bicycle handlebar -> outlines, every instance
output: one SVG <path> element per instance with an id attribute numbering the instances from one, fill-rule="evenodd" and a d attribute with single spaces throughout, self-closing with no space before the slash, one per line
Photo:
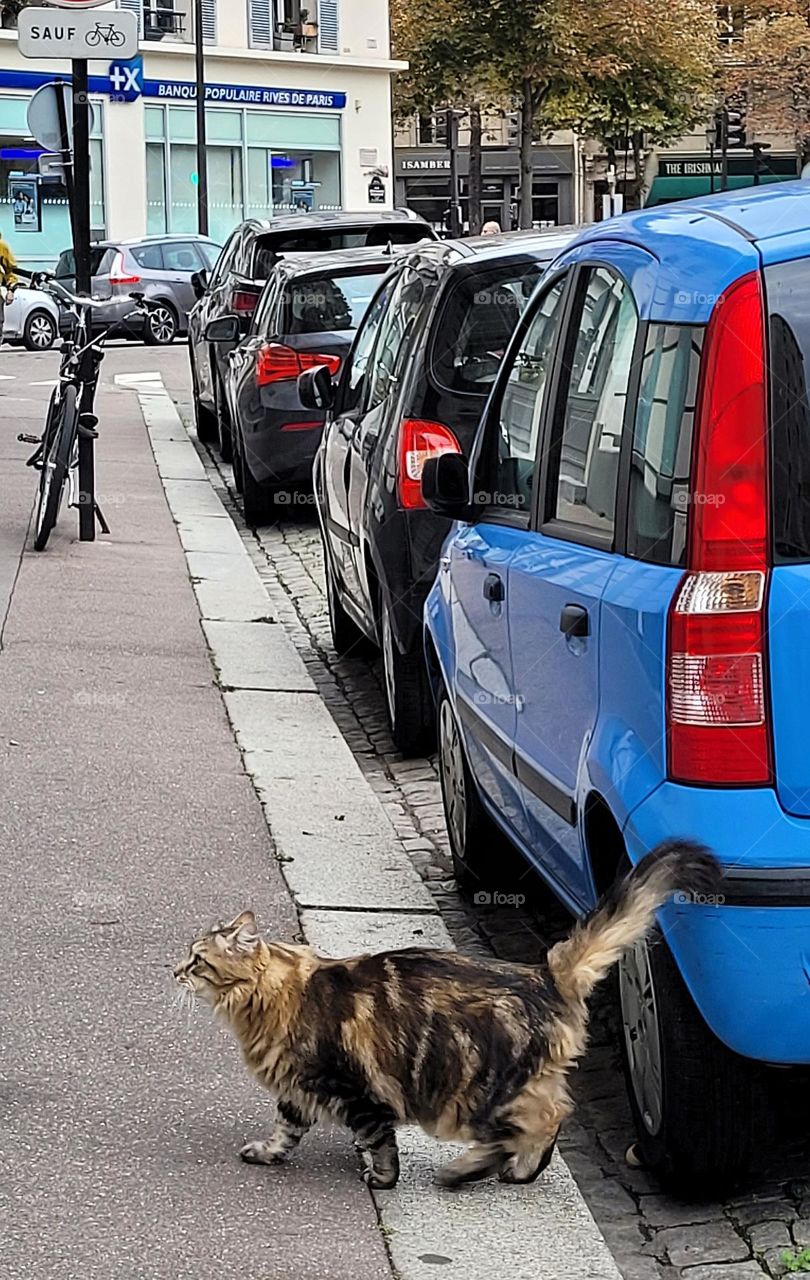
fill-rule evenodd
<path id="1" fill-rule="evenodd" d="M 61 301 L 77 307 L 98 308 L 103 307 L 109 303 L 109 299 L 98 299 L 87 296 L 83 296 L 72 293 L 54 277 L 44 273 L 33 273 L 31 280 L 32 287 L 51 294 Z M 131 293 L 130 296 L 138 307 L 148 307 L 155 304 L 141 293 Z"/>

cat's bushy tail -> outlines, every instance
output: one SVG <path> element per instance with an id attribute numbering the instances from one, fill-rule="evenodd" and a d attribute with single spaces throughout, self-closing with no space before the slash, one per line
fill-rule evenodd
<path id="1" fill-rule="evenodd" d="M 674 893 L 710 895 L 715 890 L 721 875 L 720 866 L 715 857 L 703 847 L 687 841 L 664 842 L 642 859 L 627 876 L 615 883 L 590 914 L 577 924 L 568 938 L 556 944 L 548 953 L 547 963 L 560 993 L 568 1000 L 584 1000 L 626 950 L 647 934 L 654 924 L 656 910 Z"/>

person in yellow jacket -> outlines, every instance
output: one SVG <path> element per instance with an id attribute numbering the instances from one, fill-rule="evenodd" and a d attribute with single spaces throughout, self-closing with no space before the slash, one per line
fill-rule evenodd
<path id="1" fill-rule="evenodd" d="M 2 231 L 0 231 L 0 344 L 3 336 L 5 304 L 9 300 L 18 281 L 16 260 L 10 247 L 3 237 Z"/>

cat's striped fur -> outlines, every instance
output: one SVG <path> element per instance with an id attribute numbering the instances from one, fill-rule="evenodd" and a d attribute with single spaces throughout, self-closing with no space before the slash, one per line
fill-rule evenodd
<path id="1" fill-rule="evenodd" d="M 438 1180 L 449 1187 L 497 1173 L 504 1182 L 531 1182 L 549 1162 L 560 1126 L 573 1109 L 566 1081 L 569 1070 L 586 1049 L 587 998 L 622 953 L 651 930 L 655 911 L 675 889 L 707 892 L 718 879 L 718 864 L 703 848 L 674 841 L 649 854 L 566 938 L 551 949 L 542 968 L 481 962 L 453 953 L 414 949 L 336 960 L 320 958 L 311 948 L 264 942 L 250 912 L 198 939 L 175 975 L 179 984 L 206 999 L 226 1019 L 241 1044 L 248 1067 L 278 1100 L 278 1120 L 271 1138 L 244 1146 L 241 1157 L 256 1164 L 282 1161 L 316 1120 L 329 1117 L 349 1126 L 364 1157 L 366 1180 L 374 1187 L 393 1187 L 399 1171 L 395 1126 L 412 1121 L 437 1138 L 470 1142 L 469 1150 L 438 1173 Z"/>

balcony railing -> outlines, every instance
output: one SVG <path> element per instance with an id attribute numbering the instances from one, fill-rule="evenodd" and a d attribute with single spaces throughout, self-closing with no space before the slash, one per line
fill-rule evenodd
<path id="1" fill-rule="evenodd" d="M 146 41 L 170 41 L 184 43 L 194 43 L 194 17 L 191 0 L 176 0 L 155 4 L 145 1 L 143 15 L 143 36 Z"/>

